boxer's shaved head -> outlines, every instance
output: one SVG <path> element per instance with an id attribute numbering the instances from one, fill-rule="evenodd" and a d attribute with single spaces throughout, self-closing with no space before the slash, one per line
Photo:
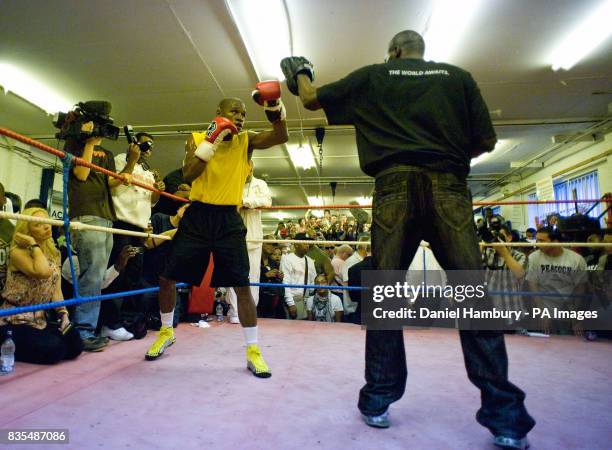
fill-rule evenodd
<path id="1" fill-rule="evenodd" d="M 222 99 L 219 103 L 217 109 L 217 115 L 224 117 L 230 120 L 237 126 L 238 130 L 241 130 L 244 124 L 246 115 L 246 108 L 244 103 L 241 99 L 233 97 L 228 97 Z"/>
<path id="2" fill-rule="evenodd" d="M 219 102 L 218 106 L 218 110 L 222 111 L 225 110 L 230 110 L 233 105 L 236 104 L 241 105 L 244 110 L 245 108 L 244 102 L 239 98 L 233 97 L 226 97 L 228 98 L 224 98 Z"/>
<path id="3" fill-rule="evenodd" d="M 422 58 L 425 50 L 425 44 L 422 36 L 414 30 L 404 30 L 395 35 L 390 42 L 388 47 L 389 59 L 412 57 L 417 57 Z"/>

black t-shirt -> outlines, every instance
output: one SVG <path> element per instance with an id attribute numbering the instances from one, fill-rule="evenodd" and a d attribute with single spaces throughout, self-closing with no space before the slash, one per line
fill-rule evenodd
<path id="1" fill-rule="evenodd" d="M 69 217 L 72 219 L 80 216 L 91 215 L 107 219 L 112 221 L 116 220 L 115 212 L 112 200 L 110 188 L 108 184 L 108 176 L 94 169 L 91 169 L 87 178 L 85 181 L 81 181 L 73 174 L 74 166 L 70 172 L 68 187 L 69 209 Z M 98 147 L 93 153 L 91 163 L 99 166 L 113 172 L 116 171 L 113 153 L 109 151 Z M 80 152 L 77 156 L 81 156 L 82 148 Z"/>
<path id="2" fill-rule="evenodd" d="M 317 91 L 317 97 L 331 125 L 349 124 L 355 126 L 358 151 L 362 170 L 372 176 L 395 163 L 421 166 L 429 169 L 466 175 L 470 169 L 470 152 L 483 141 L 495 137 L 488 109 L 475 82 L 469 73 L 455 66 L 416 59 L 395 59 L 386 63 L 367 66 L 353 72 L 343 79 L 320 87 Z"/>
<path id="3" fill-rule="evenodd" d="M 169 215 L 174 215 L 177 211 L 184 203 L 164 196 L 160 196 L 159 200 L 153 209 L 154 213 L 161 213 Z M 178 187 L 182 184 L 189 184 L 184 181 L 181 167 L 167 174 L 163 181 L 165 185 L 165 192 L 172 194 L 178 191 Z"/>

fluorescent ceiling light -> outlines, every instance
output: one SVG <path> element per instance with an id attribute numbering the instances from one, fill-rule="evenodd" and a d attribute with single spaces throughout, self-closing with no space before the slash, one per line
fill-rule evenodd
<path id="1" fill-rule="evenodd" d="M 283 0 L 224 0 L 236 24 L 249 56 L 257 74 L 259 80 L 274 79 L 283 80 L 284 77 L 280 68 L 281 59 L 291 55 L 289 23 Z"/>
<path id="2" fill-rule="evenodd" d="M 446 62 L 451 61 L 466 31 L 476 15 L 483 2 L 482 0 L 465 0 L 461 1 L 453 0 L 437 0 L 434 5 L 432 13 L 429 19 L 424 33 L 425 47 L 425 59 Z"/>
<path id="3" fill-rule="evenodd" d="M 478 164 L 494 156 L 500 156 L 515 148 L 514 141 L 510 139 L 502 139 L 498 140 L 494 149 L 490 152 L 482 154 L 475 158 L 471 159 L 470 166 L 473 167 Z"/>
<path id="4" fill-rule="evenodd" d="M 49 114 L 53 114 L 60 111 L 67 111 L 71 109 L 75 102 L 68 100 L 41 81 L 20 68 L 8 63 L 0 62 L 0 85 L 3 89 L 5 94 L 11 92 L 29 102 L 40 108 Z"/>
<path id="5" fill-rule="evenodd" d="M 323 206 L 324 204 L 322 197 L 318 196 L 307 196 L 308 204 L 312 206 Z"/>
<path id="6" fill-rule="evenodd" d="M 356 200 L 360 205 L 371 205 L 372 203 L 372 198 L 368 196 L 363 196 L 356 198 Z"/>
<path id="7" fill-rule="evenodd" d="M 316 167 L 316 163 L 313 155 L 311 147 L 309 145 L 303 146 L 287 145 L 287 147 L 291 161 L 295 167 L 300 167 L 305 170 Z"/>
<path id="8" fill-rule="evenodd" d="M 612 27 L 611 23 L 612 13 L 612 0 L 605 0 L 584 20 L 564 38 L 551 54 L 549 61 L 553 70 L 563 69 L 568 70 L 585 57 L 612 34 Z"/>

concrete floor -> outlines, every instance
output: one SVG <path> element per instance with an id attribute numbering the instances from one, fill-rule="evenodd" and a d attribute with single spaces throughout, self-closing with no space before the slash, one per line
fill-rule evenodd
<path id="1" fill-rule="evenodd" d="M 386 430 L 374 430 L 363 424 L 356 408 L 358 391 L 363 383 L 364 332 L 354 325 L 260 320 L 260 338 L 264 354 L 274 374 L 271 379 L 256 379 L 246 369 L 242 334 L 239 325 L 215 324 L 209 329 L 200 329 L 183 324 L 177 329 L 177 342 L 159 361 L 145 362 L 143 356 L 154 336 L 151 332 L 144 340 L 113 344 L 102 353 L 82 355 L 75 361 L 49 367 L 17 363 L 16 373 L 0 378 L 0 428 L 69 428 L 70 445 L 43 448 L 112 449 L 283 449 L 294 448 L 339 449 L 491 449 L 489 432 L 477 424 L 473 417 L 479 405 L 479 392 L 467 381 L 457 334 L 452 330 L 410 330 L 405 332 L 410 378 L 405 396 L 391 407 L 392 427 Z M 612 345 L 609 341 L 588 343 L 573 337 L 536 338 L 508 336 L 511 380 L 527 392 L 527 407 L 538 423 L 529 436 L 533 449 L 612 449 Z"/>

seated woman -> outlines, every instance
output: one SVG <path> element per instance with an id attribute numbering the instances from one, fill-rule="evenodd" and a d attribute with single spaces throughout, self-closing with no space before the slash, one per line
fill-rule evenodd
<path id="1" fill-rule="evenodd" d="M 51 225 L 17 220 L 17 222 L 9 254 L 8 274 L 2 296 L 4 302 L 0 308 L 5 309 L 46 303 L 63 300 L 61 289 L 60 262 L 60 255 L 51 237 Z M 67 310 L 63 307 L 56 309 L 60 324 L 48 323 L 46 311 L 28 312 L 0 318 L 0 341 L 3 340 L 8 328 L 12 330 L 16 348 L 15 359 L 19 361 L 42 364 L 53 364 L 65 359 L 74 359 L 83 351 L 83 344 L 77 330 L 71 328 Z M 35 217 L 48 218 L 47 212 L 40 208 L 28 208 L 22 214 Z"/>

